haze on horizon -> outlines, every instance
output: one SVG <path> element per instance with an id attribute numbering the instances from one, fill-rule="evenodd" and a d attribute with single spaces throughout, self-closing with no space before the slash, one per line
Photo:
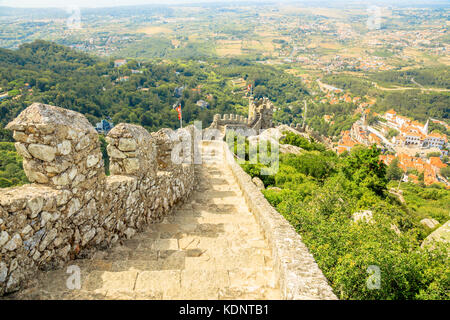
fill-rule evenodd
<path id="1" fill-rule="evenodd" d="M 182 4 L 194 3 L 221 2 L 217 0 L 174 0 L 98 0 L 94 3 L 90 0 L 70 0 L 66 1 L 54 0 L 40 0 L 36 1 L 30 0 L 23 0 L 19 3 L 15 0 L 0 0 L 0 6 L 4 6 L 26 8 L 37 8 L 60 7 L 76 6 L 83 7 L 102 7 L 125 6 L 160 4 L 169 4 L 167 5 Z M 240 0 L 226 0 L 224 2 L 245 2 Z M 263 0 L 247 0 L 246 2 L 257 2 Z M 289 0 L 280 0 L 283 2 L 289 2 Z"/>
<path id="2" fill-rule="evenodd" d="M 392 5 L 392 2 L 387 0 L 340 0 L 336 1 L 320 0 L 97 0 L 94 4 L 92 0 L 68 0 L 64 1 L 58 0 L 23 0 L 18 3 L 17 0 L 0 0 L 0 6 L 4 6 L 20 8 L 47 8 L 54 7 L 63 8 L 72 6 L 85 7 L 102 7 L 125 6 L 130 6 L 156 4 L 176 5 L 177 4 L 204 3 L 224 2 L 237 3 L 247 3 L 251 2 L 255 3 L 259 2 L 288 3 L 296 3 L 325 5 L 329 4 L 330 5 L 336 4 L 336 2 L 343 3 L 355 3 L 371 5 L 381 4 L 388 5 Z M 403 4 L 407 3 L 411 5 L 418 4 L 432 3 L 447 4 L 450 6 L 450 0 L 433 0 L 429 1 L 425 0 L 400 0 L 395 3 L 398 4 Z"/>

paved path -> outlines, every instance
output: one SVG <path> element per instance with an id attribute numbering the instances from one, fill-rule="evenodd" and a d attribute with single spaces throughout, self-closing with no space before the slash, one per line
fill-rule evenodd
<path id="1" fill-rule="evenodd" d="M 36 286 L 9 297 L 16 299 L 281 299 L 280 292 L 273 269 L 271 253 L 255 219 L 248 210 L 241 192 L 230 170 L 218 155 L 218 148 L 212 144 L 202 148 L 216 153 L 215 157 L 204 156 L 204 159 L 217 159 L 216 163 L 204 163 L 199 168 L 197 185 L 189 200 L 178 208 L 161 223 L 151 225 L 143 232 L 106 251 L 97 252 L 92 259 L 70 261 L 68 265 L 78 265 L 81 269 L 81 290 L 68 290 L 66 283 L 69 276 L 66 269 L 53 271 L 42 272 L 36 280 Z"/>

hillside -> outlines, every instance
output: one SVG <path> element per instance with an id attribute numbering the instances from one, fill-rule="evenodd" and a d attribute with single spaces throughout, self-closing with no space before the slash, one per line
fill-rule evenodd
<path id="1" fill-rule="evenodd" d="M 181 103 L 183 111 L 183 122 L 187 125 L 195 120 L 202 121 L 204 127 L 208 127 L 215 113 L 231 113 L 247 115 L 247 83 L 254 85 L 254 97 L 268 96 L 279 107 L 302 99 L 307 93 L 300 79 L 273 67 L 232 59 L 203 61 L 187 60 L 154 60 L 144 63 L 129 59 L 126 65 L 115 67 L 114 60 L 105 60 L 66 47 L 43 40 L 21 45 L 18 50 L 0 49 L 0 95 L 7 93 L 8 97 L 0 101 L 0 141 L 13 142 L 12 133 L 2 128 L 33 102 L 39 102 L 64 107 L 84 114 L 93 125 L 102 119 L 109 118 L 116 124 L 121 122 L 140 124 L 150 131 L 156 131 L 162 128 L 179 128 L 179 123 L 176 112 L 172 106 L 177 103 Z M 16 172 L 21 171 L 21 161 L 15 161 L 12 143 L 0 151 L 3 160 L 1 171 L 2 184 L 4 187 L 25 183 L 26 179 L 16 178 Z M 281 108 L 274 117 L 288 123 L 293 121 L 300 122 L 301 114 L 296 110 Z M 196 104 L 200 99 L 207 102 L 207 107 L 201 107 Z M 242 82 L 240 86 L 233 84 L 237 79 Z"/>
<path id="2" fill-rule="evenodd" d="M 448 262 L 447 247 L 441 246 L 431 252 L 420 245 L 434 230 L 423 225 L 421 219 L 435 219 L 440 227 L 448 221 L 448 210 L 443 209 L 449 197 L 450 191 L 436 186 L 425 187 L 403 184 L 405 204 L 389 192 L 390 184 L 385 165 L 379 161 L 380 151 L 375 148 L 356 147 L 349 153 L 338 155 L 318 142 L 296 134 L 291 130 L 281 142 L 295 147 L 296 154 L 281 154 L 279 171 L 272 175 L 260 175 L 263 165 L 246 162 L 241 166 L 250 176 L 260 178 L 267 189 L 263 192 L 268 201 L 295 227 L 339 297 L 343 299 L 448 299 L 446 269 Z M 183 105 L 183 119 L 187 124 L 200 119 L 207 128 L 215 113 L 234 113 L 247 116 L 247 85 L 251 83 L 255 98 L 266 96 L 273 101 L 276 108 L 274 119 L 276 123 L 301 122 L 303 99 L 313 99 L 303 81 L 279 68 L 233 59 L 198 61 L 188 60 L 154 60 L 150 62 L 139 62 L 129 58 L 125 65 L 116 67 L 113 60 L 99 59 L 49 42 L 38 41 L 21 46 L 17 51 L 0 50 L 0 86 L 9 96 L 0 102 L 1 121 L 2 127 L 34 101 L 52 104 L 83 113 L 92 124 L 109 116 L 115 124 L 122 122 L 140 124 L 150 131 L 155 131 L 163 127 L 177 128 L 180 124 L 172 107 L 177 101 Z M 0 153 L 0 188 L 28 183 L 22 168 L 21 159 L 14 150 L 11 135 L 3 129 Z M 326 128 L 331 132 L 338 132 L 353 122 L 355 106 L 344 102 L 335 105 L 314 103 L 307 111 L 312 114 L 310 123 L 321 125 L 320 119 L 331 110 L 336 114 L 335 123 Z M 361 285 L 367 277 L 366 265 L 374 265 L 390 272 L 382 274 L 381 290 L 371 290 Z M 446 110 L 445 98 L 429 100 L 436 109 L 426 111 L 427 115 Z M 418 100 L 415 104 L 399 103 L 400 107 L 411 112 L 423 112 L 423 100 Z M 369 221 L 357 222 L 355 217 L 364 212 L 371 212 Z M 199 100 L 208 101 L 207 108 L 196 105 Z M 385 103 L 398 103 L 395 99 L 386 98 Z M 357 81 L 349 82 L 356 89 Z M 414 96 L 403 95 L 409 99 L 415 100 Z M 106 144 L 102 138 L 103 152 Z"/>
<path id="3" fill-rule="evenodd" d="M 441 243 L 430 252 L 424 244 L 432 242 L 428 237 L 434 229 L 422 224 L 422 219 L 438 219 L 437 225 L 442 226 L 448 225 L 449 211 L 445 206 L 450 196 L 450 191 L 436 186 L 424 188 L 407 182 L 400 187 L 404 190 L 405 204 L 389 193 L 390 184 L 399 185 L 393 181 L 388 184 L 387 167 L 379 161 L 380 149 L 366 147 L 354 148 L 349 154 L 337 155 L 319 143 L 292 132 L 286 132 L 280 143 L 302 148 L 300 152 L 279 155 L 279 171 L 272 175 L 264 175 L 261 170 L 264 164 L 245 161 L 241 166 L 253 178 L 259 178 L 264 184 L 262 192 L 271 205 L 291 223 L 300 234 L 333 288 L 336 295 L 341 299 L 448 299 L 448 245 Z M 373 290 L 364 284 L 370 271 L 369 265 L 381 269 L 379 290 Z"/>
<path id="4" fill-rule="evenodd" d="M 245 115 L 248 102 L 245 98 L 247 83 L 255 86 L 254 93 L 256 97 L 268 96 L 277 105 L 283 106 L 301 99 L 307 94 L 301 80 L 273 67 L 230 59 L 202 61 L 186 60 L 155 60 L 145 63 L 129 60 L 125 66 L 114 67 L 113 60 L 100 59 L 53 43 L 42 41 L 21 45 L 17 51 L 0 49 L 0 93 L 9 92 L 9 99 L 0 100 L 0 123 L 2 127 L 33 101 L 57 105 L 80 112 L 86 115 L 92 124 L 109 115 L 115 123 L 126 122 L 139 124 L 153 131 L 163 127 L 175 128 L 179 125 L 176 112 L 172 110 L 172 105 L 179 101 L 183 108 L 183 120 L 188 123 L 194 120 L 202 120 L 204 126 L 208 126 L 214 113 L 236 113 Z M 236 87 L 231 84 L 231 79 L 244 79 L 243 87 Z M 195 104 L 200 99 L 207 100 L 209 107 L 204 109 Z M 180 96 L 176 96 L 174 89 L 184 87 Z M 287 114 L 281 118 L 293 119 Z"/>

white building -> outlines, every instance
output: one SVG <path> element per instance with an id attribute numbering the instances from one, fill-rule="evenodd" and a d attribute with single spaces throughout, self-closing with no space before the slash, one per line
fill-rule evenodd
<path id="1" fill-rule="evenodd" d="M 119 60 L 115 60 L 114 63 L 114 67 L 119 67 L 126 64 L 127 62 L 127 60 L 125 59 L 117 59 Z"/>
<path id="2" fill-rule="evenodd" d="M 443 149 L 447 141 L 447 140 L 446 136 L 440 134 L 435 132 L 434 132 L 430 134 L 424 139 L 423 144 L 424 147 L 436 147 L 440 149 Z"/>

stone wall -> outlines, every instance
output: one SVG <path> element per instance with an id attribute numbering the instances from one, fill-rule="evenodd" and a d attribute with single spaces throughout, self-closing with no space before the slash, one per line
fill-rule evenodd
<path id="1" fill-rule="evenodd" d="M 246 128 L 248 127 L 247 123 L 247 119 L 243 116 L 241 116 L 233 114 L 224 114 L 222 117 L 220 114 L 216 114 L 213 119 L 213 121 L 210 126 L 209 129 L 215 129 L 220 130 L 223 134 L 227 130 L 227 126 L 229 129 L 230 127 L 235 128 Z"/>
<path id="2" fill-rule="evenodd" d="M 255 216 L 265 235 L 270 245 L 282 293 L 284 299 L 299 299 L 303 300 L 310 299 L 329 299 L 333 300 L 337 299 L 325 277 L 299 235 L 294 229 L 269 203 L 261 192 L 252 181 L 251 177 L 237 164 L 232 153 L 230 151 L 227 144 L 221 141 L 209 142 L 222 144 L 226 161 L 233 173 L 245 198 L 247 204 L 250 210 Z"/>
<path id="3" fill-rule="evenodd" d="M 19 290 L 38 270 L 59 267 L 69 260 L 87 256 L 98 248 L 106 248 L 122 238 L 130 238 L 147 224 L 160 221 L 176 203 L 184 200 L 194 187 L 194 164 L 187 152 L 181 151 L 177 163 L 172 163 L 168 157 L 178 141 L 184 141 L 180 148 L 194 147 L 192 140 L 186 142 L 187 133 L 192 134 L 195 130 L 192 126 L 178 131 L 165 130 L 151 134 L 138 125 L 118 124 L 107 136 L 111 176 L 105 176 L 104 167 L 98 134 L 83 115 L 66 109 L 35 103 L 22 112 L 7 128 L 13 130 L 17 151 L 24 157 L 23 166 L 26 174 L 32 184 L 14 188 L 0 189 L 0 295 Z"/>
<path id="4" fill-rule="evenodd" d="M 273 103 L 266 97 L 254 100 L 252 97 L 249 100 L 249 110 L 248 123 L 249 127 L 256 130 L 267 129 L 273 127 L 272 120 L 273 115 L 274 107 Z"/>
<path id="5" fill-rule="evenodd" d="M 257 131 L 267 129 L 273 127 L 272 120 L 274 107 L 271 101 L 267 98 L 263 98 L 255 100 L 251 97 L 249 100 L 249 114 L 248 119 L 242 116 L 231 114 L 224 114 L 222 117 L 219 113 L 215 115 L 209 129 L 219 129 L 223 134 L 227 130 L 231 129 L 233 130 L 245 128 Z"/>
<path id="6" fill-rule="evenodd" d="M 311 128 L 307 125 L 305 126 L 298 123 L 296 124 L 290 123 L 290 127 L 302 133 L 305 133 L 316 140 L 324 144 L 327 148 L 331 149 L 334 147 L 331 139 L 323 135 Z"/>

